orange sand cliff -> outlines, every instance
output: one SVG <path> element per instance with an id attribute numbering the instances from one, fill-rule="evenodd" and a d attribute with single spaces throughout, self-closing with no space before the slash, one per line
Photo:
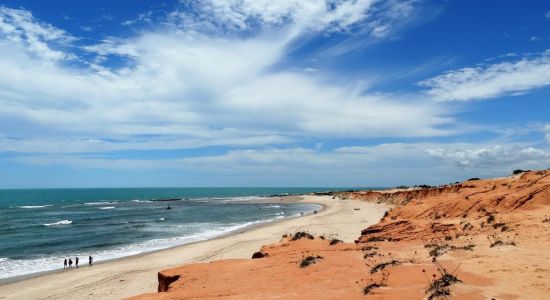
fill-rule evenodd
<path id="1" fill-rule="evenodd" d="M 435 299 L 447 296 L 458 299 L 550 299 L 550 171 L 522 173 L 508 178 L 470 181 L 440 188 L 409 190 L 348 192 L 335 194 L 335 201 L 342 198 L 393 204 L 394 208 L 387 213 L 379 223 L 363 230 L 355 243 L 343 243 L 326 238 L 316 237 L 311 239 L 307 236 L 296 239 L 291 235 L 283 238 L 277 244 L 265 246 L 255 255 L 262 258 L 239 260 L 227 260 L 187 265 L 159 272 L 159 292 L 138 296 L 133 299 L 383 299 Z"/>

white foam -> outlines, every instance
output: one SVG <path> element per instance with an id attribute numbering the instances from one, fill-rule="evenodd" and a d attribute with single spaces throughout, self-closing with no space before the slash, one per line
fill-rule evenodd
<path id="1" fill-rule="evenodd" d="M 36 205 L 34 206 L 18 206 L 18 208 L 30 209 L 43 208 L 53 206 L 51 205 Z"/>
<path id="2" fill-rule="evenodd" d="M 165 218 L 161 218 L 163 217 L 159 218 L 160 221 L 165 221 Z"/>
<path id="3" fill-rule="evenodd" d="M 115 207 L 113 206 L 109 206 L 105 207 L 99 207 L 99 209 L 106 210 L 111 209 L 115 209 Z"/>
<path id="4" fill-rule="evenodd" d="M 244 197 L 240 197 L 222 198 L 213 198 L 216 200 L 221 200 L 224 202 L 242 202 L 256 200 L 261 198 L 257 196 L 242 196 Z"/>
<path id="5" fill-rule="evenodd" d="M 59 221 L 54 223 L 50 223 L 42 224 L 45 226 L 52 226 L 67 225 L 72 224 L 72 221 L 70 220 L 61 220 L 63 221 Z"/>
<path id="6" fill-rule="evenodd" d="M 101 202 L 91 202 L 83 203 L 86 205 L 102 205 L 111 204 L 115 204 L 116 202 L 103 201 Z"/>
<path id="7" fill-rule="evenodd" d="M 151 202 L 153 201 L 146 200 L 142 200 L 134 199 L 136 200 L 131 200 L 132 202 L 141 203 L 146 203 Z"/>
<path id="8" fill-rule="evenodd" d="M 63 261 L 65 257 L 80 257 L 83 267 L 89 255 L 93 257 L 95 262 L 119 258 L 169 248 L 194 242 L 206 240 L 256 224 L 270 222 L 275 219 L 269 219 L 267 220 L 261 220 L 239 224 L 235 224 L 227 225 L 211 223 L 207 224 L 203 223 L 186 224 L 186 227 L 191 228 L 200 229 L 199 232 L 178 237 L 159 239 L 155 239 L 119 247 L 113 249 L 89 252 L 69 253 L 63 256 L 54 256 L 29 260 L 13 260 L 5 258 L 0 258 L 0 279 L 1 279 L 41 272 L 54 270 L 63 268 Z M 67 224 L 68 220 L 62 221 L 46 225 L 49 226 L 55 224 Z"/>

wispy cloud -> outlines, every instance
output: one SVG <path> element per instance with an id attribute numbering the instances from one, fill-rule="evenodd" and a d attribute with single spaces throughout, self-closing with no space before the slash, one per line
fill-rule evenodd
<path id="1" fill-rule="evenodd" d="M 80 46 L 88 55 L 77 59 L 85 61 L 90 54 L 94 57 L 82 68 L 72 68 L 59 63 L 42 64 L 48 58 L 33 55 L 31 45 L 18 43 L 16 37 L 42 37 L 48 41 L 71 41 L 71 37 L 62 30 L 39 22 L 28 12 L 20 10 L 14 13 L 25 17 L 19 26 L 34 29 L 3 37 L 0 68 L 0 124 L 23 124 L 3 133 L 2 149 L 11 151 L 59 153 L 141 149 L 167 149 L 197 147 L 213 145 L 271 145 L 300 138 L 393 137 L 439 136 L 456 132 L 452 125 L 453 119 L 444 107 L 411 95 L 368 93 L 360 82 L 336 83 L 329 70 L 298 71 L 292 67 L 272 69 L 274 65 L 280 64 L 297 33 L 294 29 L 283 26 L 245 36 L 200 34 L 165 25 L 125 38 L 110 37 L 97 44 Z M 375 21 L 368 11 L 374 1 L 338 1 L 334 3 L 313 1 L 260 2 L 256 1 L 214 2 L 205 7 L 214 19 L 227 10 L 234 10 L 232 18 L 238 18 L 239 11 L 244 13 L 242 26 L 252 26 L 249 17 L 275 26 L 289 18 L 295 23 L 311 30 L 344 30 L 367 19 Z M 115 66 L 108 64 L 115 57 L 121 62 Z M 320 19 L 313 13 L 321 11 Z M 225 19 L 225 23 L 239 22 Z M 17 51 L 21 47 L 30 51 Z"/>
<path id="2" fill-rule="evenodd" d="M 74 58 L 73 54 L 64 51 L 60 49 L 70 44 L 75 38 L 66 32 L 47 23 L 41 22 L 34 18 L 30 11 L 19 9 L 11 9 L 0 5 L 0 38 L 18 46 L 41 59 L 49 61 L 56 61 L 65 59 Z"/>
<path id="3" fill-rule="evenodd" d="M 549 144 L 550 144 L 550 124 L 546 124 L 544 127 L 543 131 L 545 134 L 546 139 Z"/>
<path id="4" fill-rule="evenodd" d="M 106 37 L 97 43 L 87 44 L 63 30 L 35 19 L 29 11 L 2 8 L 0 15 L 0 129 L 0 152 L 11 152 L 10 159 L 29 165 L 126 170 L 180 170 L 254 176 L 271 172 L 285 178 L 324 178 L 329 184 L 367 182 L 374 184 L 386 182 L 404 183 L 420 176 L 433 183 L 468 170 L 494 175 L 503 169 L 526 163 L 527 167 L 544 165 L 548 160 L 548 150 L 536 145 L 487 144 L 393 143 L 365 146 L 358 145 L 331 149 L 327 140 L 378 138 L 418 138 L 447 136 L 462 132 L 466 127 L 456 121 L 448 104 L 427 99 L 424 94 L 376 93 L 367 88 L 370 82 L 343 79 L 327 67 L 284 65 L 290 50 L 307 35 L 348 35 L 351 42 L 335 45 L 333 53 L 344 53 L 355 47 L 354 41 L 390 39 L 412 12 L 417 1 L 334 0 L 318 1 L 263 1 L 182 1 L 180 8 L 163 17 L 143 14 L 123 25 L 131 26 L 143 21 L 151 25 L 127 37 Z M 462 100 L 481 99 L 523 92 L 550 84 L 550 52 L 531 57 L 503 57 L 509 61 L 456 70 L 421 82 L 432 97 L 439 100 Z M 192 157 L 133 159 L 112 152 L 171 150 L 222 146 L 221 154 L 199 154 Z M 441 59 L 434 63 L 420 67 L 403 76 L 423 74 L 446 61 Z M 73 59 L 83 63 L 77 67 L 66 64 Z M 550 129 L 546 126 L 546 139 L 550 140 Z M 302 146 L 307 143 L 319 145 L 314 147 Z"/>
<path id="5" fill-rule="evenodd" d="M 515 145 L 502 146 L 497 145 L 490 147 L 483 147 L 475 146 L 468 148 L 444 149 L 443 148 L 429 149 L 425 150 L 431 157 L 436 158 L 460 167 L 482 168 L 484 167 L 492 169 L 496 167 L 501 168 L 504 166 L 508 168 L 516 167 L 527 168 L 547 168 L 550 163 L 550 150 L 532 147 L 523 147 Z"/>
<path id="6" fill-rule="evenodd" d="M 136 24 L 151 24 L 153 21 L 153 11 L 146 11 L 148 12 L 141 13 L 134 19 L 127 20 L 121 23 L 121 25 L 126 26 L 130 26 Z"/>
<path id="7" fill-rule="evenodd" d="M 550 51 L 548 50 L 534 57 L 524 57 L 518 60 L 496 63 L 464 68 L 450 71 L 444 74 L 419 82 L 420 86 L 428 88 L 427 94 L 437 100 L 444 101 L 466 101 L 480 99 L 485 99 L 528 92 L 528 91 L 550 85 Z"/>
<path id="8" fill-rule="evenodd" d="M 280 1 L 256 0 L 208 0 L 199 2 L 191 1 L 181 1 L 182 8 L 171 13 L 169 17 L 170 21 L 188 30 L 206 31 L 210 30 L 243 31 L 252 30 L 266 26 L 293 26 L 302 31 L 349 31 L 359 26 L 364 30 L 368 30 L 373 36 L 384 37 L 390 30 L 392 22 L 409 14 L 417 1 L 396 1 L 362 0 L 343 1 L 327 0 L 286 0 Z"/>
<path id="9" fill-rule="evenodd" d="M 431 143 L 392 143 L 370 146 L 355 146 L 343 147 L 330 150 L 322 150 L 318 147 L 305 148 L 301 147 L 282 147 L 262 149 L 238 149 L 219 154 L 184 157 L 168 159 L 140 159 L 114 158 L 103 155 L 77 155 L 69 154 L 16 156 L 12 159 L 20 163 L 36 166 L 65 166 L 73 168 L 140 171 L 153 170 L 184 170 L 188 173 L 197 172 L 231 177 L 254 178 L 254 183 L 275 184 L 291 184 L 297 180 L 303 183 L 314 182 L 318 184 L 338 185 L 339 184 L 369 186 L 382 186 L 402 184 L 443 183 L 476 176 L 502 176 L 517 168 L 528 169 L 538 169 L 547 168 L 550 163 L 550 149 L 525 145 L 505 144 Z"/>

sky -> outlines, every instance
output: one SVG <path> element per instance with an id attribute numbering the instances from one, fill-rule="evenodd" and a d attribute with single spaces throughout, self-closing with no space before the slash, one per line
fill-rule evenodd
<path id="1" fill-rule="evenodd" d="M 281 186 L 350 187 L 443 184 L 473 177 L 497 177 L 510 175 L 514 169 L 550 169 L 550 2 L 542 0 L 513 1 L 345 0 L 193 0 L 45 1 L 1 0 L 0 5 L 0 188 L 102 187 Z"/>

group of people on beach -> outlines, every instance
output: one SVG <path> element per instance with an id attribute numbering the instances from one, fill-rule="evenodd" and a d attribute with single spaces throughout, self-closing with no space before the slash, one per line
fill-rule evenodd
<path id="1" fill-rule="evenodd" d="M 69 258 L 68 261 L 66 257 L 64 260 L 64 269 L 68 269 L 72 268 L 73 264 L 73 262 L 72 258 Z M 75 266 L 77 269 L 79 266 L 79 257 L 75 257 L 75 262 L 74 260 Z M 91 267 L 93 263 L 93 257 L 91 256 L 89 256 L 89 266 Z"/>

